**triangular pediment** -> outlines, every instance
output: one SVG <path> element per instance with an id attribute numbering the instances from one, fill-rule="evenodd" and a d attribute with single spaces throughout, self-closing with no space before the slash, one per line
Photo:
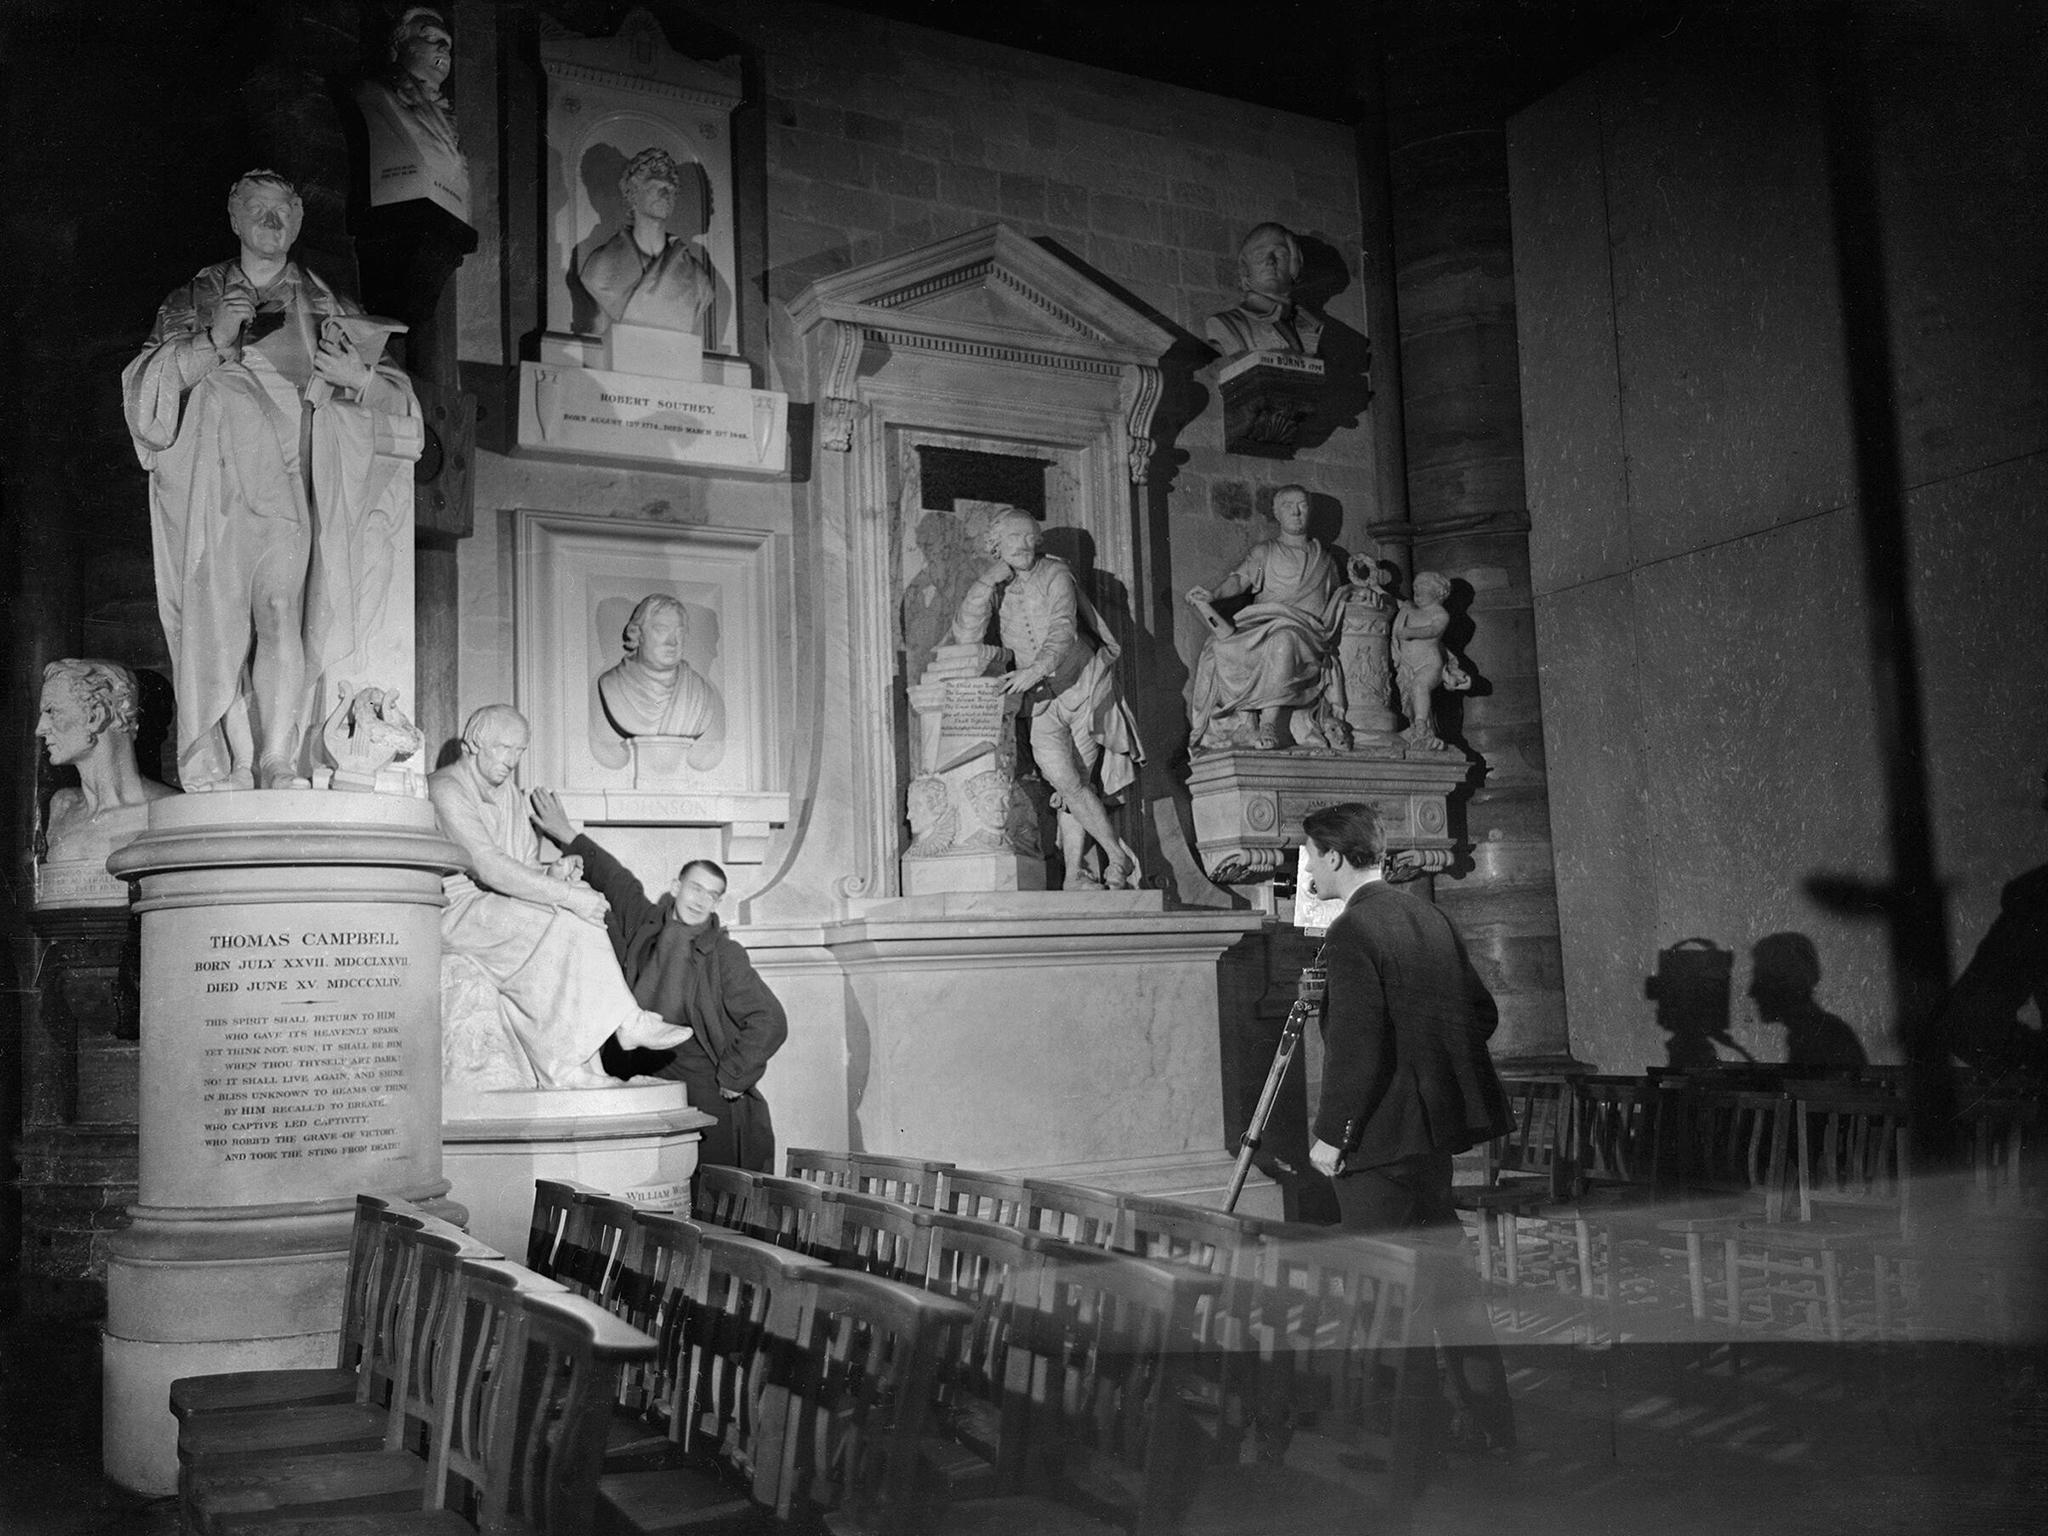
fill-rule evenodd
<path id="1" fill-rule="evenodd" d="M 828 320 L 867 328 L 1087 357 L 1120 363 L 1156 364 L 1173 343 L 1172 333 L 1048 250 L 998 223 L 812 282 L 788 307 L 800 334 Z"/>

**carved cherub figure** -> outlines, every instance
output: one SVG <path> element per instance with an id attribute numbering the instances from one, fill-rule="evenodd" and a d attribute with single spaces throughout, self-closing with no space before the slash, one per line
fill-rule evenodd
<path id="1" fill-rule="evenodd" d="M 1450 580 L 1438 572 L 1424 571 L 1415 578 L 1412 598 L 1401 600 L 1394 618 L 1391 639 L 1397 686 L 1409 724 L 1404 734 L 1412 746 L 1426 750 L 1444 750 L 1445 744 L 1436 733 L 1433 716 L 1433 694 L 1439 687 L 1447 691 L 1466 691 L 1472 682 L 1441 642 L 1451 619 L 1443 604 L 1451 589 Z"/>

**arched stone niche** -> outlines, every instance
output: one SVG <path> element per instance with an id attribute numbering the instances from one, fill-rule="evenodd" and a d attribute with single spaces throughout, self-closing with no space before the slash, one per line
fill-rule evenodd
<path id="1" fill-rule="evenodd" d="M 842 901 L 895 895 L 905 835 L 901 605 L 935 464 L 965 465 L 971 493 L 974 459 L 1036 463 L 1049 550 L 1077 565 L 1103 618 L 1123 645 L 1126 693 L 1144 686 L 1131 672 L 1133 626 L 1144 623 L 1143 593 L 1159 558 L 1138 535 L 1136 487 L 1144 483 L 1155 450 L 1150 433 L 1171 333 L 1045 249 L 999 223 L 812 283 L 790 306 L 818 412 L 818 528 L 821 575 L 843 558 L 847 644 L 844 674 L 826 658 L 826 708 L 842 685 L 853 745 L 844 787 L 823 770 L 817 800 L 846 806 L 844 836 L 823 832 L 843 860 L 835 891 Z M 996 462 L 991 487 L 1006 487 L 1016 478 Z M 1009 492 L 966 501 L 1020 500 Z"/>

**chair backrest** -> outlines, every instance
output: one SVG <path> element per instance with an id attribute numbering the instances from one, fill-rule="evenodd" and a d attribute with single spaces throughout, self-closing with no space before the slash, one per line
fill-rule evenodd
<path id="1" fill-rule="evenodd" d="M 703 1227 L 693 1220 L 668 1213 L 644 1211 L 638 1217 L 639 1230 L 632 1261 L 618 1289 L 615 1311 L 624 1321 L 657 1339 L 657 1354 L 642 1368 L 631 1392 L 622 1389 L 622 1398 L 639 1411 L 653 1410 L 673 1422 L 678 1390 L 686 1375 L 686 1333 L 701 1253 Z"/>
<path id="2" fill-rule="evenodd" d="M 453 1288 L 448 1346 L 440 1353 L 438 1407 L 428 1458 L 427 1507 L 469 1514 L 481 1536 L 582 1536 L 590 1530 L 615 1378 L 622 1367 L 650 1357 L 655 1341 L 587 1300 L 553 1286 L 537 1286 L 534 1273 L 508 1261 L 466 1261 Z"/>
<path id="3" fill-rule="evenodd" d="M 811 1303 L 811 1278 L 829 1267 L 823 1261 L 715 1227 L 703 1227 L 686 1328 L 686 1358 L 677 1419 L 685 1449 L 721 1455 L 750 1478 L 754 1498 L 787 1518 L 794 1490 L 791 1475 L 795 1449 L 789 1437 L 791 1385 L 798 1371 L 798 1345 Z"/>
<path id="4" fill-rule="evenodd" d="M 917 1220 L 920 1209 L 892 1199 L 851 1190 L 827 1188 L 819 1192 L 830 1213 L 822 1227 L 831 1234 L 831 1260 L 836 1266 L 921 1286 L 925 1279 L 930 1228 Z"/>
<path id="5" fill-rule="evenodd" d="M 851 1187 L 862 1193 L 930 1209 L 940 1209 L 945 1182 L 953 1167 L 952 1163 L 867 1152 L 851 1152 L 845 1155 L 854 1178 Z"/>
<path id="6" fill-rule="evenodd" d="M 1796 1102 L 1795 1116 L 1798 1129 L 1797 1182 L 1801 1222 L 1849 1210 L 1880 1212 L 1904 1234 L 1910 1230 L 1911 1217 L 1906 1106 L 1902 1098 L 1853 1089 L 1803 1097 Z"/>
<path id="7" fill-rule="evenodd" d="M 1787 1199 L 1792 1101 L 1781 1093 L 1660 1085 L 1660 1093 L 1678 1095 L 1664 1100 L 1660 1113 L 1679 1117 L 1679 1177 L 1685 1191 L 1692 1195 L 1752 1197 L 1761 1201 L 1766 1220 L 1781 1220 Z"/>
<path id="8" fill-rule="evenodd" d="M 1564 1156 L 1571 1098 L 1569 1078 L 1561 1076 L 1510 1077 L 1503 1080 L 1515 1119 L 1512 1129 L 1483 1145 L 1484 1182 L 1489 1188 L 1506 1176 L 1523 1179 L 1546 1177 L 1552 1181 L 1552 1193 L 1560 1197 L 1566 1194 L 1566 1162 Z"/>
<path id="9" fill-rule="evenodd" d="M 442 1365 L 459 1331 L 466 1265 L 506 1263 L 484 1244 L 446 1233 L 421 1230 L 411 1235 L 411 1261 L 400 1312 L 393 1325 L 398 1360 L 383 1445 L 388 1450 L 409 1449 L 436 1432 L 448 1379 Z M 560 1293 L 561 1286 L 535 1275 L 532 1283 Z"/>
<path id="10" fill-rule="evenodd" d="M 543 1275 L 559 1279 L 558 1268 L 574 1264 L 573 1255 L 580 1246 L 583 1235 L 580 1229 L 579 1196 L 604 1194 L 601 1190 L 574 1181 L 537 1179 L 530 1223 L 526 1266 Z"/>
<path id="11" fill-rule="evenodd" d="M 364 1368 L 380 1313 L 390 1297 L 390 1288 L 398 1284 L 407 1253 L 400 1232 L 421 1230 L 427 1214 L 401 1199 L 370 1194 L 358 1194 L 352 1231 L 337 1360 L 339 1368 L 359 1371 L 358 1395 L 371 1385 Z"/>
<path id="12" fill-rule="evenodd" d="M 1207 1443 L 1187 1404 L 1194 1385 L 1188 1368 L 1198 1306 L 1221 1289 L 1216 1277 L 1033 1233 L 1023 1239 L 1040 1260 L 1032 1291 L 1013 1307 L 1012 1342 L 1032 1357 L 1034 1381 L 1027 1445 L 1031 1479 L 1143 1536 L 1175 1530 L 1195 1493 Z"/>
<path id="13" fill-rule="evenodd" d="M 967 1305 L 874 1275 L 834 1269 L 814 1274 L 812 1303 L 801 1343 L 802 1372 L 796 1392 L 795 1477 L 803 1498 L 819 1511 L 830 1511 L 835 1532 L 888 1536 L 921 1526 L 933 1500 L 919 1479 L 922 1445 L 942 1363 L 954 1357 L 957 1337 L 973 1320 Z"/>
<path id="14" fill-rule="evenodd" d="M 1668 1171 L 1668 1158 L 1660 1137 L 1664 1094 L 1646 1079 L 1614 1076 L 1585 1076 L 1572 1083 L 1571 1178 L 1578 1188 L 1624 1186 L 1655 1189 Z"/>
<path id="15" fill-rule="evenodd" d="M 833 1209 L 826 1204 L 824 1196 L 829 1186 L 800 1179 L 760 1174 L 753 1175 L 753 1193 L 745 1228 L 748 1235 L 796 1252 L 828 1256 L 834 1250 Z"/>
<path id="16" fill-rule="evenodd" d="M 1014 1318 L 1019 1299 L 1036 1302 L 1043 1256 L 1027 1244 L 1027 1235 L 1016 1227 L 947 1213 L 920 1212 L 917 1219 L 929 1232 L 927 1290 L 966 1305 L 973 1316 L 956 1337 L 955 1351 L 942 1365 L 938 1396 L 948 1422 L 959 1427 L 956 1437 L 969 1445 L 972 1463 L 990 1477 L 993 1490 L 1012 1491 L 1022 1483 L 1029 1400 L 1023 1384 L 1012 1371 Z"/>
<path id="17" fill-rule="evenodd" d="M 851 1162 L 846 1154 L 832 1152 L 821 1149 L 791 1147 L 785 1153 L 785 1176 L 844 1189 L 854 1187 L 855 1178 Z"/>
<path id="18" fill-rule="evenodd" d="M 937 1208 L 947 1213 L 1022 1228 L 1027 1222 L 1029 1199 L 1023 1180 L 1003 1175 L 955 1168 L 948 1172 L 943 1193 L 943 1203 Z"/>
<path id="19" fill-rule="evenodd" d="M 1027 1203 L 1026 1229 L 1090 1246 L 1109 1248 L 1124 1246 L 1124 1216 L 1119 1196 L 1111 1192 L 1077 1184 L 1032 1178 L 1024 1180 Z"/>
<path id="20" fill-rule="evenodd" d="M 1959 1142 L 1970 1177 L 1967 1205 L 1981 1212 L 2005 1212 L 2023 1209 L 2040 1201 L 2038 1166 L 2042 1144 L 2040 1105 L 2030 1100 L 1976 1096 L 1962 1106 L 1958 1114 Z"/>
<path id="21" fill-rule="evenodd" d="M 696 1171 L 691 1216 L 695 1219 L 735 1230 L 745 1230 L 750 1219 L 753 1198 L 755 1174 L 749 1171 L 723 1165 L 700 1164 Z"/>
<path id="22" fill-rule="evenodd" d="M 566 1256 L 566 1272 L 558 1276 L 571 1290 L 609 1310 L 637 1234 L 638 1209 L 629 1202 L 604 1194 L 578 1193 L 575 1224 L 580 1240 Z"/>

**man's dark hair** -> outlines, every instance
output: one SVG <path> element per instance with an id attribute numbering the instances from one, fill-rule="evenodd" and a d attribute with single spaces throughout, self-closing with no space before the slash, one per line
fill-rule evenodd
<path id="1" fill-rule="evenodd" d="M 725 871 L 717 862 L 707 858 L 695 858 L 685 863 L 679 870 L 676 878 L 678 882 L 686 880 L 692 871 L 701 869 L 706 871 L 720 882 L 722 888 L 729 888 L 730 883 Z"/>
<path id="2" fill-rule="evenodd" d="M 1376 813 L 1370 805 L 1359 802 L 1349 802 L 1323 808 L 1303 817 L 1304 834 L 1324 851 L 1334 850 L 1353 868 L 1369 868 L 1379 862 L 1385 850 L 1385 838 Z"/>

